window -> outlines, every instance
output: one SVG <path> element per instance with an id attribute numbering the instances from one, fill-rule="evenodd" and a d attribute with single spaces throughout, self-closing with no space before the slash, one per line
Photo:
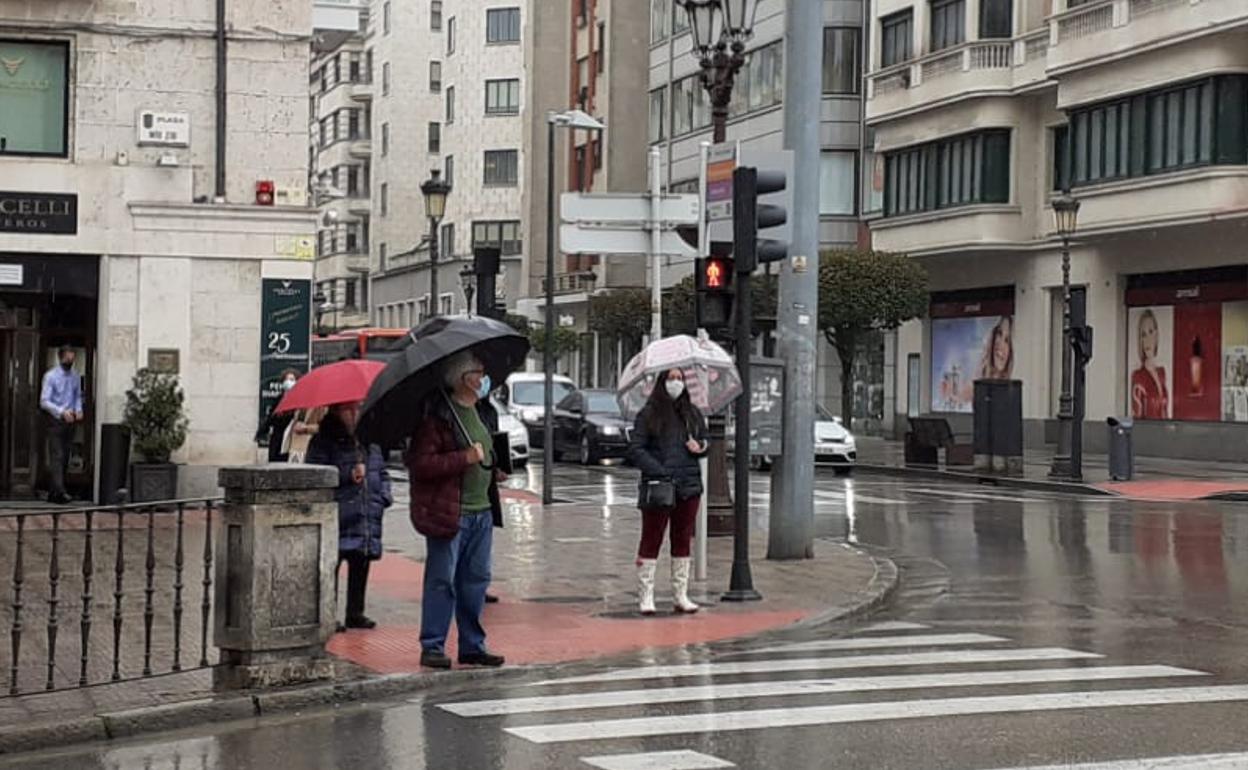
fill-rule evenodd
<path id="1" fill-rule="evenodd" d="M 577 65 L 577 85 L 581 88 L 588 88 L 590 76 L 589 56 L 578 58 Z"/>
<path id="2" fill-rule="evenodd" d="M 442 69 L 440 61 L 431 61 L 429 67 L 429 88 L 431 92 L 440 93 L 442 86 Z"/>
<path id="3" fill-rule="evenodd" d="M 428 127 L 428 152 L 431 154 L 439 154 L 441 150 L 440 142 L 441 138 L 441 124 L 437 122 L 429 122 Z"/>
<path id="4" fill-rule="evenodd" d="M 368 275 L 361 275 L 359 280 L 360 309 L 367 311 L 369 308 L 369 279 Z"/>
<path id="5" fill-rule="evenodd" d="M 579 26 L 584 27 L 588 22 L 589 0 L 573 0 L 574 8 L 574 12 Z"/>
<path id="6" fill-rule="evenodd" d="M 419 298 L 418 302 L 419 318 L 423 319 L 429 316 L 429 296 L 425 295 Z"/>
<path id="7" fill-rule="evenodd" d="M 892 216 L 966 205 L 1008 202 L 1010 182 L 1010 131 L 1005 129 L 993 129 L 963 135 L 885 154 L 885 216 Z"/>
<path id="8" fill-rule="evenodd" d="M 349 110 L 347 115 L 348 119 L 348 127 L 347 134 L 349 139 L 356 139 L 360 137 L 360 116 L 358 110 Z"/>
<path id="9" fill-rule="evenodd" d="M 391 31 L 391 2 L 388 0 L 383 5 L 383 34 L 389 35 Z"/>
<path id="10" fill-rule="evenodd" d="M 487 80 L 485 90 L 485 114 L 517 114 L 520 109 L 520 79 L 507 79 L 505 80 Z"/>
<path id="11" fill-rule="evenodd" d="M 742 115 L 779 104 L 783 98 L 783 44 L 781 40 L 748 53 L 730 105 L 730 116 Z M 707 111 L 707 120 L 709 124 L 709 105 Z M 704 91 L 698 82 L 699 90 Z"/>
<path id="12" fill-rule="evenodd" d="M 1013 22 L 1012 13 L 1014 0 L 981 0 L 980 15 L 980 38 L 984 39 L 1013 37 Z"/>
<path id="13" fill-rule="evenodd" d="M 963 42 L 965 38 L 965 0 L 933 0 L 931 4 L 930 50 L 934 52 L 955 46 Z"/>
<path id="14" fill-rule="evenodd" d="M 0 72 L 4 79 L 0 97 L 0 155 L 68 156 L 68 81 L 69 43 L 8 39 L 0 39 L 0 52 L 6 65 Z"/>
<path id="15" fill-rule="evenodd" d="M 442 0 L 431 0 L 430 7 L 430 29 L 433 31 L 441 31 L 442 27 Z"/>
<path id="16" fill-rule="evenodd" d="M 356 306 L 357 281 L 353 279 L 348 279 L 345 283 L 345 307 L 353 310 Z"/>
<path id="17" fill-rule="evenodd" d="M 665 88 L 661 87 L 650 92 L 649 123 L 649 139 L 652 144 L 661 141 L 665 138 L 664 130 L 665 126 Z"/>
<path id="18" fill-rule="evenodd" d="M 353 52 L 349 54 L 348 67 L 348 76 L 351 83 L 358 83 L 362 81 L 361 62 L 360 56 L 358 52 Z"/>
<path id="19" fill-rule="evenodd" d="M 474 222 L 472 232 L 472 245 L 474 250 L 478 247 L 498 247 L 502 255 L 512 256 L 522 254 L 521 223 L 517 220 L 513 221 L 496 221 Z"/>
<path id="20" fill-rule="evenodd" d="M 453 308 L 453 301 L 454 295 L 450 293 L 442 293 L 439 298 L 439 313 L 442 315 L 452 315 L 454 311 Z"/>
<path id="21" fill-rule="evenodd" d="M 451 155 L 447 155 L 444 161 L 444 171 L 443 175 L 445 180 L 448 185 L 454 185 L 454 157 Z"/>
<path id="22" fill-rule="evenodd" d="M 711 120 L 711 111 L 698 75 L 693 75 L 673 83 L 672 102 L 671 136 L 675 137 L 710 126 Z M 734 92 L 739 93 L 744 90 L 744 83 L 738 80 L 738 87 Z"/>
<path id="23" fill-rule="evenodd" d="M 453 257 L 455 249 L 455 227 L 453 223 L 442 224 L 440 238 L 440 252 L 443 257 L 448 259 Z"/>
<path id="24" fill-rule="evenodd" d="M 857 95 L 860 91 L 861 74 L 860 65 L 860 30 L 856 28 L 843 28 L 832 27 L 824 29 L 823 48 L 823 71 L 822 76 L 823 92 L 827 94 Z"/>
<path id="25" fill-rule="evenodd" d="M 452 85 L 445 88 L 446 97 L 445 102 L 445 121 L 448 125 L 454 123 L 455 113 L 455 89 Z"/>
<path id="26" fill-rule="evenodd" d="M 353 198 L 360 197 L 361 192 L 360 179 L 362 168 L 354 165 L 347 168 L 347 196 Z M 337 184 L 337 169 L 335 169 L 335 187 Z"/>
<path id="27" fill-rule="evenodd" d="M 388 184 L 383 182 L 380 186 L 379 204 L 380 212 L 380 216 L 385 217 L 388 215 Z"/>
<path id="28" fill-rule="evenodd" d="M 519 42 L 521 38 L 520 27 L 520 8 L 515 8 L 487 9 L 486 36 L 487 43 L 504 43 Z"/>
<path id="29" fill-rule="evenodd" d="M 605 67 L 607 47 L 606 28 L 605 22 L 601 22 L 597 25 L 598 41 L 598 48 L 596 56 L 596 67 L 598 74 L 605 73 Z"/>
<path id="30" fill-rule="evenodd" d="M 391 74 L 391 66 L 389 62 L 383 62 L 382 79 L 382 94 L 387 96 L 390 92 Z"/>
<path id="31" fill-rule="evenodd" d="M 673 9 L 671 0 L 651 0 L 651 44 L 657 43 L 666 39 L 669 35 Z"/>
<path id="32" fill-rule="evenodd" d="M 913 57 L 913 10 L 907 10 L 902 12 L 893 14 L 881 20 L 882 55 L 881 66 L 885 68 L 908 61 Z"/>
<path id="33" fill-rule="evenodd" d="M 821 151 L 819 210 L 820 215 L 852 215 L 857 214 L 855 196 L 857 178 L 856 171 L 856 153 L 851 151 Z"/>
<path id="34" fill-rule="evenodd" d="M 591 139 L 593 168 L 596 171 L 601 170 L 603 157 L 603 147 L 602 138 Z"/>
<path id="35" fill-rule="evenodd" d="M 1068 126 L 1060 126 L 1050 130 L 1053 150 L 1053 165 L 1051 170 L 1052 182 L 1051 188 L 1056 191 L 1069 189 L 1070 180 L 1070 169 L 1068 165 L 1070 157 L 1069 146 L 1070 131 Z"/>
<path id="36" fill-rule="evenodd" d="M 387 122 L 382 124 L 381 129 L 381 155 L 384 156 L 388 155 L 389 151 L 390 137 L 389 123 Z"/>
<path id="37" fill-rule="evenodd" d="M 448 56 L 454 53 L 456 44 L 456 36 L 455 17 L 449 17 L 446 23 L 446 53 Z"/>
<path id="38" fill-rule="evenodd" d="M 582 145 L 575 148 L 574 153 L 574 161 L 573 170 L 575 182 L 573 186 L 576 191 L 582 191 L 585 189 L 586 167 L 586 157 L 587 145 Z"/>
<path id="39" fill-rule="evenodd" d="M 484 154 L 484 183 L 488 185 L 515 186 L 518 182 L 518 152 L 514 150 L 487 150 Z"/>
<path id="40" fill-rule="evenodd" d="M 379 270 L 384 271 L 387 265 L 387 244 L 382 242 L 379 246 L 379 250 L 378 254 L 379 258 Z"/>

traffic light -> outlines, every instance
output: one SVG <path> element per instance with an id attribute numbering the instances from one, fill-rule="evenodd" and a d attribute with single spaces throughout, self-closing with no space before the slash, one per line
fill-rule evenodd
<path id="1" fill-rule="evenodd" d="M 762 170 L 751 167 L 738 167 L 733 174 L 733 212 L 734 254 L 737 270 L 744 273 L 754 272 L 759 263 L 767 263 L 786 259 L 789 247 L 785 241 L 768 238 L 758 238 L 759 230 L 781 226 L 787 222 L 787 212 L 783 206 L 758 202 L 759 196 L 785 191 L 786 179 L 784 171 Z"/>
<path id="2" fill-rule="evenodd" d="M 731 322 L 734 293 L 734 262 L 732 258 L 714 256 L 695 260 L 695 309 L 698 327 L 710 330 L 727 328 Z"/>

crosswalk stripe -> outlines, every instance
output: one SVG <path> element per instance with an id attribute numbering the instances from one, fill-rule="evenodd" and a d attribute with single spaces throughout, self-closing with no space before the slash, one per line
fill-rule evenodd
<path id="1" fill-rule="evenodd" d="M 529 686 L 711 676 L 860 668 L 991 663 L 1024 661 L 1103 658 L 1100 654 L 1061 648 L 1027 648 L 1017 649 L 955 651 L 942 651 L 902 654 L 888 654 L 779 660 L 663 665 L 618 670 L 600 674 L 542 681 Z"/>
<path id="2" fill-rule="evenodd" d="M 1248 767 L 1248 753 L 1226 753 L 1222 754 L 1192 755 L 1147 758 L 1078 764 L 1068 764 L 1024 767 L 1009 770 L 1242 770 Z"/>
<path id="3" fill-rule="evenodd" d="M 719 733 L 774 728 L 938 717 L 1124 707 L 1217 703 L 1248 700 L 1248 686 L 1231 685 L 1225 686 L 1056 693 L 852 704 L 681 715 L 678 719 L 670 716 L 617 719 L 505 728 L 506 732 L 534 743 L 550 743 L 643 737 L 697 733 Z"/>
<path id="4" fill-rule="evenodd" d="M 752 698 L 821 695 L 845 693 L 951 687 L 962 687 L 1105 681 L 1131 679 L 1205 676 L 1204 672 L 1159 665 L 1046 669 L 801 680 L 703 686 L 642 689 L 450 703 L 439 705 L 441 709 L 462 717 L 473 718 L 547 712 Z"/>
<path id="5" fill-rule="evenodd" d="M 587 765 L 605 770 L 713 770 L 736 767 L 734 764 L 718 758 L 688 750 L 655 752 L 582 757 L 581 761 Z"/>
<path id="6" fill-rule="evenodd" d="M 1001 637 L 975 633 L 953 633 L 900 636 L 828 639 L 808 642 L 794 643 L 744 652 L 739 654 L 759 654 L 783 652 L 818 651 L 836 651 L 841 650 L 955 646 L 997 643 L 1011 641 Z"/>
<path id="7" fill-rule="evenodd" d="M 920 623 L 897 621 L 882 621 L 873 623 L 852 632 L 854 633 L 891 632 L 929 629 L 930 626 Z"/>

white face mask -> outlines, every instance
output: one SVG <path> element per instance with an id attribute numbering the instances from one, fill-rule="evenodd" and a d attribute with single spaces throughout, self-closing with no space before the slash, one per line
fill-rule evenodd
<path id="1" fill-rule="evenodd" d="M 669 380 L 665 382 L 666 390 L 670 398 L 674 400 L 680 397 L 685 392 L 685 383 L 680 380 Z"/>
<path id="2" fill-rule="evenodd" d="M 296 380 L 288 378 L 289 379 L 284 380 L 282 385 L 283 389 L 288 391 L 294 387 Z"/>

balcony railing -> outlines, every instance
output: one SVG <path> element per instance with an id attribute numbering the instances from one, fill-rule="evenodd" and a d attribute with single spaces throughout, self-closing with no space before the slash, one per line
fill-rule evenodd
<path id="1" fill-rule="evenodd" d="M 1058 43 L 1079 39 L 1110 29 L 1114 26 L 1114 6 L 1118 0 L 1102 0 L 1101 2 L 1083 5 L 1056 16 L 1054 20 L 1057 30 L 1056 38 Z"/>
<path id="2" fill-rule="evenodd" d="M 874 99 L 962 73 L 982 71 L 1006 71 L 1042 56 L 1046 53 L 1048 30 L 1039 33 L 1045 37 L 1041 44 L 1031 43 L 1037 33 L 1011 40 L 990 40 L 974 41 L 934 53 L 910 62 L 883 70 L 870 76 L 871 86 L 868 99 Z"/>
<path id="3" fill-rule="evenodd" d="M 578 272 L 575 273 L 556 274 L 553 292 L 557 294 L 571 294 L 588 292 L 594 290 L 596 279 L 594 272 Z M 545 290 L 547 279 L 543 278 L 543 290 Z"/>

